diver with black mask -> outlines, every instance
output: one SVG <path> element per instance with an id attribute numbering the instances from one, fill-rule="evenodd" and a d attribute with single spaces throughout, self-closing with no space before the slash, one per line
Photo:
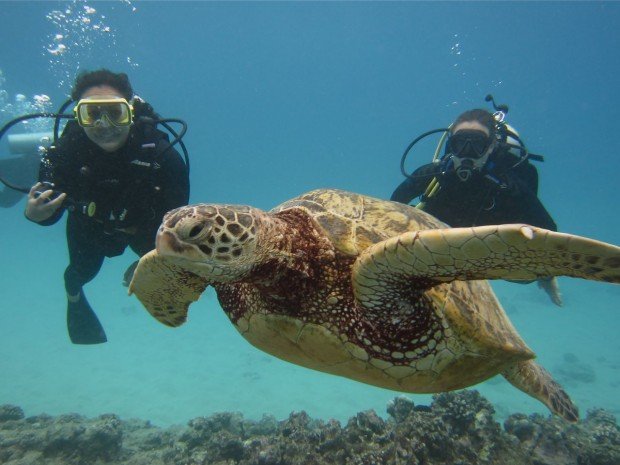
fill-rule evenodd
<path id="1" fill-rule="evenodd" d="M 430 131 L 421 135 L 408 146 L 401 160 L 401 170 L 406 178 L 392 194 L 391 200 L 408 204 L 419 196 L 420 200 L 417 206 L 452 227 L 465 227 L 486 225 L 523 223 L 551 230 L 557 232 L 557 225 L 538 197 L 538 172 L 530 160 L 542 161 L 542 156 L 529 153 L 516 130 L 504 121 L 508 109 L 506 105 L 496 106 L 494 100 L 495 113 L 480 109 L 467 111 L 460 115 L 449 128 Z M 434 133 L 443 133 L 432 162 L 418 168 L 410 175 L 404 168 L 406 158 L 413 146 L 423 138 Z M 556 305 L 563 305 L 555 278 L 539 280 L 539 285 L 545 290 Z M 439 155 L 445 141 L 445 150 L 443 157 Z M 487 96 L 487 101 L 493 101 L 493 96 Z"/>
<path id="2" fill-rule="evenodd" d="M 64 274 L 67 297 L 67 322 L 70 339 L 74 344 L 96 344 L 106 342 L 107 337 L 82 288 L 97 275 L 105 258 L 121 255 L 128 245 L 139 257 L 155 248 L 155 235 L 165 213 L 189 202 L 189 166 L 187 152 L 181 139 L 187 129 L 184 121 L 173 119 L 160 119 L 151 106 L 135 95 L 126 74 L 103 69 L 78 75 L 69 101 L 57 115 L 40 115 L 56 117 L 55 135 L 61 118 L 69 119 L 60 137 L 56 138 L 41 160 L 38 183 L 29 189 L 25 216 L 30 220 L 44 226 L 55 224 L 67 209 L 67 241 L 69 252 L 69 264 Z M 180 135 L 171 129 L 167 122 L 181 123 L 184 127 Z M 76 102 L 73 115 L 63 115 L 62 111 L 72 102 Z M 172 143 L 167 134 L 156 127 L 162 123 L 174 137 Z M 177 142 L 184 149 L 185 161 L 173 147 Z M 129 280 L 133 271 L 132 267 L 126 272 L 125 281 Z"/>

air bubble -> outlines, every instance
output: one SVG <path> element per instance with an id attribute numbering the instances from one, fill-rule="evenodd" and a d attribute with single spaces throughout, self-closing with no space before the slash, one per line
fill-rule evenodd
<path id="1" fill-rule="evenodd" d="M 107 17 L 91 5 L 93 2 L 85 0 L 73 0 L 70 7 L 63 10 L 51 10 L 45 16 L 55 29 L 48 37 L 48 45 L 42 48 L 48 59 L 50 70 L 55 76 L 60 88 L 74 82 L 76 69 L 82 68 L 82 63 L 87 63 L 93 60 L 94 54 L 107 49 L 116 56 L 119 62 L 124 62 L 126 57 L 117 55 L 117 39 L 115 35 L 115 28 Z M 130 1 L 125 0 L 121 3 L 127 7 L 131 8 L 131 12 L 135 11 Z M 107 8 L 102 4 L 101 9 Z M 135 62 L 131 66 L 138 66 Z"/>

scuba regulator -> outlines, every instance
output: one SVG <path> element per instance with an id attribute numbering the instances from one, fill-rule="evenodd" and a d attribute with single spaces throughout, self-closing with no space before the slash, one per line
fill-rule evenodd
<path id="1" fill-rule="evenodd" d="M 20 116 L 8 121 L 0 130 L 0 141 L 11 128 L 19 123 L 38 118 L 54 118 L 53 132 L 16 134 L 7 136 L 10 153 L 14 154 L 35 153 L 42 157 L 50 150 L 54 149 L 59 139 L 60 124 L 63 119 L 74 120 L 79 117 L 78 112 L 74 110 L 74 114 L 67 114 L 63 113 L 74 101 L 70 98 L 60 108 L 57 113 L 37 113 Z M 184 160 L 188 174 L 190 167 L 188 151 L 182 139 L 187 131 L 187 125 L 185 121 L 177 118 L 168 118 L 162 119 L 145 116 L 136 117 L 138 123 L 151 125 L 155 127 L 161 124 L 173 137 L 169 144 L 161 153 L 162 154 L 177 144 L 181 147 L 184 156 Z M 83 202 L 77 201 L 67 196 L 63 202 L 62 207 L 71 212 L 77 212 L 90 217 L 94 217 L 97 207 L 95 202 Z M 0 172 L 0 182 L 9 188 L 26 194 L 30 192 L 31 186 L 18 186 L 3 177 Z M 37 197 L 49 188 L 53 190 L 58 187 L 48 182 L 43 182 L 44 189 L 36 192 Z M 177 123 L 181 125 L 181 130 L 177 133 L 168 123 Z M 54 192 L 52 199 L 58 197 L 60 193 Z M 133 98 L 138 100 L 142 103 L 146 103 L 137 96 Z"/>

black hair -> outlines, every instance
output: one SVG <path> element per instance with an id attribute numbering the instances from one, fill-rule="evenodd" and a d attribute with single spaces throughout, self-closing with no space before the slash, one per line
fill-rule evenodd
<path id="1" fill-rule="evenodd" d="M 106 68 L 93 71 L 82 71 L 76 78 L 75 83 L 71 93 L 71 99 L 75 101 L 79 100 L 84 92 L 88 89 L 95 86 L 106 85 L 116 89 L 126 100 L 130 100 L 134 95 L 132 87 L 128 77 L 125 73 L 114 73 Z"/>
<path id="2" fill-rule="evenodd" d="M 452 128 L 463 122 L 468 122 L 475 121 L 486 127 L 489 131 L 489 135 L 493 136 L 497 134 L 497 122 L 492 113 L 488 112 L 487 110 L 481 109 L 475 109 L 464 112 L 453 122 Z"/>

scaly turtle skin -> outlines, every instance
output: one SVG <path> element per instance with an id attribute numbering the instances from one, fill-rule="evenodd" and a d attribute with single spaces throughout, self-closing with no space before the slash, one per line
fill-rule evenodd
<path id="1" fill-rule="evenodd" d="M 197 204 L 168 212 L 157 235 L 157 249 L 142 257 L 130 287 L 153 316 L 165 325 L 178 326 L 185 322 L 189 305 L 210 285 L 214 287 L 222 307 L 239 332 L 256 347 L 288 362 L 393 390 L 417 393 L 431 393 L 465 388 L 500 374 L 521 390 L 543 402 L 552 412 L 574 422 L 579 412 L 561 386 L 533 360 L 535 356 L 515 330 L 485 279 L 529 280 L 558 275 L 620 283 L 620 248 L 601 242 L 524 225 L 507 225 L 452 229 L 422 211 L 409 206 L 342 191 L 325 189 L 310 192 L 266 212 L 247 206 Z"/>

